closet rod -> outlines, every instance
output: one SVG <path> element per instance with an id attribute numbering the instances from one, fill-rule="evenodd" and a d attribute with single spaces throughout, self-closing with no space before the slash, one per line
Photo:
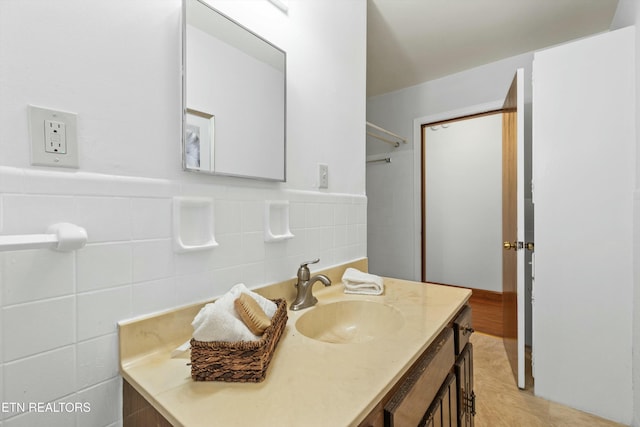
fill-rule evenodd
<path id="1" fill-rule="evenodd" d="M 387 157 L 388 158 L 382 158 L 373 160 L 369 160 L 365 163 L 373 163 L 380 162 L 391 163 L 391 158 Z"/>
<path id="2" fill-rule="evenodd" d="M 373 137 L 383 141 L 392 145 L 397 148 L 401 144 L 397 141 L 394 141 L 371 132 L 367 132 L 366 134 Z"/>
<path id="3" fill-rule="evenodd" d="M 391 136 L 400 140 L 401 141 L 406 144 L 407 140 L 404 138 L 398 135 L 379 126 L 367 121 L 366 125 L 374 129 Z"/>

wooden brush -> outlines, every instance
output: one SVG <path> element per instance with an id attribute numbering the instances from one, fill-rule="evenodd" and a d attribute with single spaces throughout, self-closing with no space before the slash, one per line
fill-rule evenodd
<path id="1" fill-rule="evenodd" d="M 250 331 L 255 335 L 262 335 L 266 329 L 272 324 L 270 319 L 256 301 L 249 295 L 245 293 L 241 293 L 239 297 L 234 302 L 234 307 L 242 321 L 246 324 Z"/>

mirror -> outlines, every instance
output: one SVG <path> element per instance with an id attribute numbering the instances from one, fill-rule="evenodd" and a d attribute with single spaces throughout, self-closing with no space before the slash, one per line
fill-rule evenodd
<path id="1" fill-rule="evenodd" d="M 183 169 L 187 171 L 286 182 L 285 104 L 286 78 L 286 53 L 199 0 L 183 0 Z"/>

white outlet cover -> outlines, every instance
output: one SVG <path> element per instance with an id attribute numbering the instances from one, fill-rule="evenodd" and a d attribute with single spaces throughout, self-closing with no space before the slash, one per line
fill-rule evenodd
<path id="1" fill-rule="evenodd" d="M 35 165 L 59 167 L 78 168 L 77 120 L 77 114 L 69 112 L 48 109 L 31 105 L 29 105 L 28 110 L 29 128 L 31 144 L 31 164 Z M 64 123 L 65 127 L 66 149 L 66 153 L 55 153 L 47 152 L 45 146 L 45 120 Z"/>

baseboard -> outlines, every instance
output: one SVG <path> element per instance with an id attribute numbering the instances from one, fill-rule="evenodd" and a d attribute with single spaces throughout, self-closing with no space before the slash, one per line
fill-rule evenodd
<path id="1" fill-rule="evenodd" d="M 503 296 L 501 292 L 490 291 L 481 289 L 477 289 L 447 284 L 441 284 L 448 286 L 460 287 L 472 290 L 472 295 L 469 302 L 473 312 L 473 327 L 476 331 L 500 337 L 503 337 Z"/>

